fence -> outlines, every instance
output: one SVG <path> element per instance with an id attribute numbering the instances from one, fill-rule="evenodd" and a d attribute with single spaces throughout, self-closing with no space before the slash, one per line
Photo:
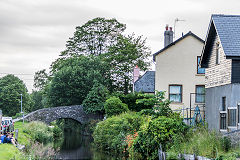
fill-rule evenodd
<path id="1" fill-rule="evenodd" d="M 172 110 L 175 112 L 179 112 L 182 116 L 184 120 L 185 123 L 189 125 L 194 125 L 198 123 L 203 123 L 205 119 L 205 105 L 203 104 L 201 105 L 199 104 L 194 107 L 188 107 L 190 108 L 186 107 L 186 108 L 184 107 L 181 109 Z"/>
<path id="2" fill-rule="evenodd" d="M 179 159 L 190 160 L 212 160 L 210 159 L 205 157 L 199 156 L 197 156 L 193 154 L 179 154 L 177 158 Z M 160 144 L 160 147 L 158 151 L 159 159 L 160 160 L 166 160 L 167 156 L 168 156 L 167 153 L 162 151 L 162 148 Z"/>

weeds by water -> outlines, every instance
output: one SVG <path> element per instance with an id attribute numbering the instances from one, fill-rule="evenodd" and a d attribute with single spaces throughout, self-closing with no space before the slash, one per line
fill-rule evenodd
<path id="1" fill-rule="evenodd" d="M 221 137 L 223 136 L 219 133 L 215 131 L 210 131 L 205 127 L 201 127 L 199 128 L 190 130 L 186 136 L 184 137 L 175 137 L 175 142 L 174 144 L 169 151 L 169 155 L 177 155 L 178 153 L 193 154 L 210 158 L 216 158 L 221 159 L 221 157 L 225 157 L 226 160 L 226 156 L 230 157 L 234 155 L 236 159 L 237 153 L 237 149 L 233 148 L 232 148 L 230 139 L 226 137 Z"/>

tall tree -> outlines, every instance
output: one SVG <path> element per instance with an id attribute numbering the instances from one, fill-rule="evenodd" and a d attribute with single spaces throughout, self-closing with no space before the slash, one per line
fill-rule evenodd
<path id="1" fill-rule="evenodd" d="M 12 116 L 20 112 L 20 111 L 21 93 L 22 95 L 23 109 L 25 112 L 29 112 L 31 109 L 31 100 L 29 94 L 27 93 L 27 89 L 25 85 L 22 80 L 21 80 L 17 77 L 13 75 L 8 75 L 1 78 L 0 79 L 0 107 L 2 110 L 4 115 Z"/>
<path id="2" fill-rule="evenodd" d="M 133 73 L 133 69 L 136 65 L 143 70 L 146 70 L 150 64 L 148 60 L 149 57 L 151 53 L 148 47 L 146 47 L 146 39 L 142 39 L 141 35 L 137 37 L 133 34 L 126 37 L 126 36 L 119 35 L 117 39 L 117 43 L 109 48 L 109 52 L 104 55 L 104 60 L 108 62 L 111 66 L 112 79 L 114 80 L 115 84 L 118 88 L 118 90 L 122 91 L 126 94 L 130 91 L 132 90 Z"/>
<path id="3" fill-rule="evenodd" d="M 61 54 L 61 56 L 65 56 L 66 57 L 70 56 L 83 55 L 81 54 L 88 55 L 100 55 L 107 52 L 108 51 L 108 47 L 116 43 L 116 38 L 126 29 L 125 25 L 120 23 L 115 19 L 96 18 L 91 20 L 90 20 L 85 24 L 81 26 L 77 26 L 73 37 L 72 37 L 67 41 L 66 48 Z"/>
<path id="4" fill-rule="evenodd" d="M 80 55 L 93 56 L 99 56 L 103 60 L 108 63 L 111 68 L 111 75 L 109 79 L 112 83 L 111 88 L 108 88 L 110 92 L 114 90 L 115 91 L 121 91 L 127 94 L 132 88 L 132 70 L 137 64 L 141 70 L 146 70 L 149 65 L 148 58 L 150 55 L 150 51 L 148 47 L 146 47 L 146 40 L 140 36 L 136 37 L 134 34 L 127 36 L 123 36 L 123 33 L 126 28 L 125 24 L 122 24 L 115 19 L 96 18 L 89 21 L 82 26 L 78 26 L 75 31 L 74 36 L 67 41 L 66 48 L 61 54 L 61 58 L 56 61 L 52 63 L 51 70 L 52 73 L 57 72 L 61 66 L 62 61 L 64 61 L 69 57 L 76 57 Z"/>

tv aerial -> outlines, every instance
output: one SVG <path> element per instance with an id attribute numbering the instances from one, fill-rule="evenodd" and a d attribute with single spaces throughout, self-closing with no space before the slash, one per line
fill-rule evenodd
<path id="1" fill-rule="evenodd" d="M 174 39 L 175 37 L 175 33 L 176 23 L 180 21 L 185 21 L 187 20 L 183 20 L 176 18 L 174 22 Z"/>

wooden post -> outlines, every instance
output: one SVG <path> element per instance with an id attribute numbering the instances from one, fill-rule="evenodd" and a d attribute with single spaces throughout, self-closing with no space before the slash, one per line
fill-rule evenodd
<path id="1" fill-rule="evenodd" d="M 16 142 L 18 139 L 18 134 L 19 130 L 17 128 L 15 131 L 15 136 Z"/>

